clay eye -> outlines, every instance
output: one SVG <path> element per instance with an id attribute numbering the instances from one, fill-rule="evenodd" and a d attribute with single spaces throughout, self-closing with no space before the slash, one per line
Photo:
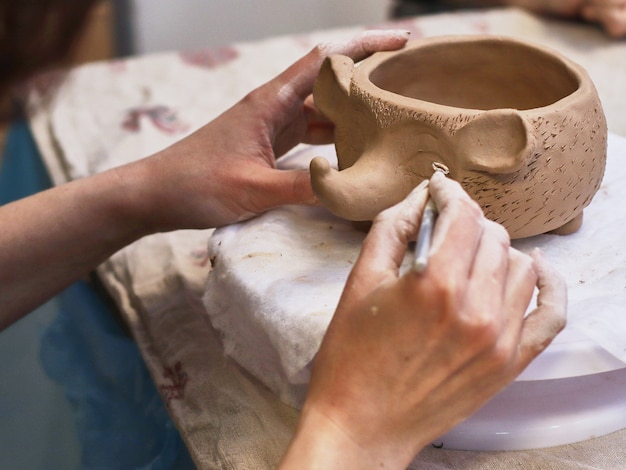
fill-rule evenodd
<path id="1" fill-rule="evenodd" d="M 434 171 L 439 171 L 443 173 L 444 175 L 448 175 L 450 171 L 448 167 L 444 164 L 436 161 L 432 163 L 432 167 Z"/>

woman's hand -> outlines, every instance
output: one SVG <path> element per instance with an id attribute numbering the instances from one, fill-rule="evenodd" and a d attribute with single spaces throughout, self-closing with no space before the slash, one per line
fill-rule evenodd
<path id="1" fill-rule="evenodd" d="M 609 35 L 615 38 L 626 37 L 626 0 L 587 0 L 583 8 L 581 14 L 583 18 L 589 21 L 599 23 L 607 33 Z"/>
<path id="2" fill-rule="evenodd" d="M 511 248 L 508 235 L 502 227 L 485 219 L 480 209 L 458 184 L 436 172 L 429 184 L 430 194 L 439 210 L 428 267 L 421 275 L 410 271 L 400 276 L 399 268 L 409 241 L 414 240 L 428 192 L 424 187 L 414 190 L 406 200 L 382 213 L 376 218 L 348 281 L 336 312 L 315 361 L 309 391 L 296 435 L 283 462 L 284 467 L 310 468 L 319 462 L 323 468 L 405 468 L 420 449 L 469 416 L 512 380 L 546 347 L 565 324 L 566 292 L 563 279 L 547 265 L 539 253 L 529 257 Z M 537 308 L 524 317 L 536 285 L 539 289 Z"/>
<path id="3" fill-rule="evenodd" d="M 599 24 L 610 37 L 618 38 L 626 36 L 626 0 L 514 0 L 504 0 L 504 4 L 524 8 L 537 13 L 558 16 L 568 18 L 581 18 L 590 22 Z"/>
<path id="4" fill-rule="evenodd" d="M 574 17 L 579 16 L 581 8 L 585 1 L 586 0 L 504 0 L 503 4 L 524 8 L 539 14 L 559 16 L 562 17 Z"/>
<path id="5" fill-rule="evenodd" d="M 310 94 L 323 60 L 331 54 L 345 54 L 358 61 L 377 51 L 397 49 L 406 43 L 409 33 L 405 31 L 367 31 L 346 42 L 319 45 L 273 80 L 255 90 L 212 122 L 185 139 L 132 167 L 138 174 L 132 177 L 148 189 L 140 196 L 145 205 L 143 212 L 151 226 L 150 231 L 163 231 L 181 228 L 201 228 L 216 227 L 246 219 L 277 205 L 295 203 L 313 204 L 315 200 L 311 187 L 308 171 L 276 170 L 275 159 L 301 142 L 316 144 L 333 142 L 333 127 L 314 107 Z"/>

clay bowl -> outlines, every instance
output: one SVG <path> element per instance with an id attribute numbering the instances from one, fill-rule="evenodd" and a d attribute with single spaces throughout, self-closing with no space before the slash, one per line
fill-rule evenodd
<path id="1" fill-rule="evenodd" d="M 460 182 L 464 188 L 481 206 L 487 217 L 504 225 L 513 239 L 549 232 L 570 233 L 581 227 L 583 211 L 599 188 L 605 169 L 607 136 L 606 121 L 596 89 L 583 68 L 555 51 L 511 38 L 488 36 L 442 36 L 410 42 L 403 50 L 375 54 L 356 66 L 347 56 L 332 56 L 324 62 L 314 88 L 314 97 L 317 107 L 334 122 L 339 171 L 332 169 L 324 158 L 316 158 L 311 163 L 311 180 L 318 199 L 335 214 L 353 221 L 371 220 L 382 210 L 400 201 L 421 181 L 432 176 L 434 162 L 448 166 L 450 177 Z"/>

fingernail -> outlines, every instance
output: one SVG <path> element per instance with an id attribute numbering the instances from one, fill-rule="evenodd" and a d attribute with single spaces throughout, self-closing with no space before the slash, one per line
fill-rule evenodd
<path id="1" fill-rule="evenodd" d="M 397 29 L 377 30 L 375 29 L 373 30 L 366 31 L 366 34 L 383 35 L 385 36 L 394 35 L 401 38 L 406 38 L 411 35 L 411 31 L 403 29 Z"/>
<path id="2" fill-rule="evenodd" d="M 411 35 L 411 31 L 407 30 L 398 30 L 394 33 L 402 38 L 407 38 Z"/>

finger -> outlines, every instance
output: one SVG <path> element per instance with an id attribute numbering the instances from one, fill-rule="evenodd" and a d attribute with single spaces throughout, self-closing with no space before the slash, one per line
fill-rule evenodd
<path id="1" fill-rule="evenodd" d="M 539 290 L 537 300 L 537 306 L 524 320 L 520 344 L 520 372 L 540 353 L 548 346 L 553 339 L 564 327 L 566 322 L 567 302 L 567 291 L 565 281 L 558 272 L 547 263 L 539 250 L 535 250 L 532 254 L 537 275 L 537 286 Z"/>
<path id="2" fill-rule="evenodd" d="M 519 344 L 519 337 L 521 333 L 521 326 L 524 320 L 525 314 L 532 299 L 535 287 L 538 279 L 534 264 L 533 258 L 511 247 L 509 249 L 509 266 L 505 288 L 504 305 L 507 321 L 515 325 L 515 344 Z"/>
<path id="3" fill-rule="evenodd" d="M 537 279 L 537 270 L 543 270 L 540 285 L 543 291 L 542 309 L 549 304 L 554 304 L 554 310 L 549 312 L 540 312 L 541 315 L 554 315 L 555 324 L 543 331 L 542 338 L 552 338 L 562 327 L 562 297 L 561 287 L 548 266 L 541 262 L 537 263 L 530 257 L 510 247 L 509 252 L 508 270 L 504 298 L 504 327 L 501 333 L 494 335 L 494 342 L 486 341 L 482 348 L 474 349 L 474 354 L 466 354 L 467 362 L 463 363 L 456 373 L 450 375 L 434 393 L 438 395 L 439 399 L 451 404 L 449 411 L 459 416 L 469 416 L 487 400 L 515 378 L 539 352 L 535 347 L 531 355 L 527 345 L 529 341 L 528 326 L 524 320 L 524 314 L 531 299 Z M 471 400 L 467 400 L 468 390 L 472 391 Z M 541 338 L 535 334 L 534 340 L 542 342 Z M 544 288 L 546 278 L 550 287 Z M 545 321 L 544 316 L 538 323 Z M 522 337 L 522 330 L 526 336 Z M 531 331 L 535 326 L 530 326 Z M 539 268 L 534 266 L 541 264 Z"/>
<path id="4" fill-rule="evenodd" d="M 509 266 L 509 253 L 510 241 L 507 231 L 500 225 L 485 219 L 483 232 L 480 239 L 470 276 L 466 295 L 463 299 L 464 305 L 460 306 L 460 314 L 470 313 L 474 318 L 467 320 L 487 324 L 500 330 L 505 316 L 501 314 L 507 279 Z M 496 312 L 496 321 L 492 322 L 487 318 L 483 318 L 487 315 L 491 316 L 492 312 Z"/>
<path id="5" fill-rule="evenodd" d="M 480 208 L 467 194 L 458 183 L 446 177 L 440 172 L 436 171 L 430 179 L 429 191 L 439 213 L 433 236 L 429 265 L 438 265 L 446 267 L 447 273 L 441 272 L 451 279 L 465 279 L 469 277 L 481 236 L 484 229 L 484 217 Z"/>
<path id="6" fill-rule="evenodd" d="M 328 55 L 339 54 L 348 56 L 356 61 L 361 60 L 377 51 L 394 50 L 402 47 L 408 39 L 410 32 L 402 30 L 373 30 L 364 32 L 345 42 L 331 42 L 318 45 L 306 55 L 288 68 L 271 82 L 278 91 L 279 98 L 284 104 L 291 105 L 295 102 L 301 103 L 312 91 L 313 84 L 319 72 L 322 63 Z"/>
<path id="7" fill-rule="evenodd" d="M 367 31 L 346 42 L 320 44 L 274 79 L 253 91 L 248 97 L 249 102 L 257 103 L 262 111 L 259 119 L 271 123 L 270 134 L 274 151 L 277 156 L 281 155 L 303 140 L 308 130 L 306 117 L 302 110 L 305 101 L 312 91 L 313 84 L 319 73 L 321 65 L 325 58 L 332 54 L 344 54 L 356 59 L 361 59 L 376 51 L 391 50 L 402 47 L 408 39 L 409 31 L 392 30 L 390 31 Z M 324 143 L 328 141 L 328 128 L 319 137 Z M 322 121 L 317 121 L 321 124 L 328 126 Z"/>
<path id="8" fill-rule="evenodd" d="M 608 6 L 596 4 L 591 4 L 582 9 L 582 15 L 585 20 L 598 23 L 602 26 L 606 33 L 612 37 L 617 38 L 622 37 L 626 35 L 626 4 L 621 4 L 618 6 Z"/>
<path id="9" fill-rule="evenodd" d="M 622 8 L 626 6 L 626 0 L 587 0 L 585 6 L 601 7 L 617 9 Z"/>
<path id="10" fill-rule="evenodd" d="M 356 62 L 364 59 L 375 52 L 387 50 L 394 50 L 404 46 L 410 35 L 410 31 L 397 29 L 393 30 L 370 30 L 362 32 L 351 39 L 347 41 L 326 43 L 323 48 L 326 49 L 326 56 L 337 54 L 345 55 L 352 58 Z"/>
<path id="11" fill-rule="evenodd" d="M 492 352 L 495 367 L 502 367 L 506 370 L 512 365 L 510 372 L 514 377 L 521 372 L 519 368 L 519 347 L 525 313 L 531 301 L 537 281 L 537 276 L 533 264 L 533 258 L 509 247 L 508 252 L 508 266 L 502 299 L 502 305 L 497 308 L 503 315 L 502 327 L 499 333 L 496 345 Z"/>
<path id="12" fill-rule="evenodd" d="M 484 372 L 491 371 L 495 377 L 502 376 L 507 380 L 516 376 L 521 372 L 519 357 L 519 347 L 525 313 L 532 298 L 537 279 L 532 258 L 510 247 L 506 241 L 509 235 L 498 230 L 486 230 L 487 236 L 483 237 L 485 247 L 499 245 L 502 249 L 496 250 L 501 256 L 490 255 L 484 261 L 490 260 L 501 265 L 500 269 L 483 266 L 483 284 L 472 282 L 468 304 L 479 312 L 484 312 L 483 324 L 487 327 L 482 329 L 480 325 L 470 337 L 476 357 L 475 362 L 482 364 L 478 367 Z M 475 294 L 476 290 L 484 293 L 483 298 Z M 489 278 L 489 271 L 495 272 L 494 278 Z M 495 288 L 489 289 L 489 284 L 495 284 Z M 494 227 L 498 224 L 490 223 Z M 470 295 L 475 295 L 474 299 Z"/>
<path id="13" fill-rule="evenodd" d="M 314 145 L 322 145 L 332 143 L 334 140 L 334 124 L 315 107 L 311 95 L 305 100 L 304 107 L 304 113 L 306 121 L 306 132 L 302 140 L 303 143 Z"/>
<path id="14" fill-rule="evenodd" d="M 366 292 L 373 288 L 384 278 L 397 278 L 409 242 L 415 238 L 422 214 L 428 195 L 427 187 L 429 181 L 423 181 L 401 202 L 379 214 L 376 218 L 361 248 L 361 252 L 348 281 L 347 286 L 358 283 L 360 289 Z"/>
<path id="15" fill-rule="evenodd" d="M 310 175 L 308 170 L 288 170 L 260 168 L 257 173 L 256 177 L 249 185 L 251 194 L 257 195 L 255 201 L 251 201 L 255 206 L 255 212 L 260 213 L 277 206 L 281 205 L 294 204 L 315 205 L 318 201 L 313 192 L 310 180 Z"/>

